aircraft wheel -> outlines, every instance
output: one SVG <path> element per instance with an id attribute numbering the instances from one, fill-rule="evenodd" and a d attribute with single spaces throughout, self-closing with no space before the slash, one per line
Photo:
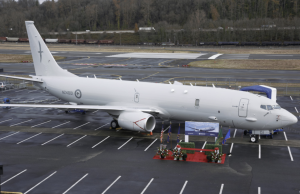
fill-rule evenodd
<path id="1" fill-rule="evenodd" d="M 66 110 L 65 113 L 68 114 L 70 112 Z"/>
<path id="2" fill-rule="evenodd" d="M 256 135 L 252 135 L 250 136 L 250 140 L 252 143 L 256 143 L 258 139 Z"/>
<path id="3" fill-rule="evenodd" d="M 113 120 L 112 122 L 111 120 L 111 128 L 114 129 L 118 128 L 119 127 L 118 122 L 117 120 Z"/>
<path id="4" fill-rule="evenodd" d="M 244 130 L 244 135 L 247 135 L 247 130 Z"/>

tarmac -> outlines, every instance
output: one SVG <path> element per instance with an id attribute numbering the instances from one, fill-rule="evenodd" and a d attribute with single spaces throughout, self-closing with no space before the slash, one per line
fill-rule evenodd
<path id="1" fill-rule="evenodd" d="M 172 121 L 172 134 L 170 144 L 166 143 L 167 135 L 170 124 L 159 120 L 152 136 L 145 134 L 124 130 L 116 131 L 110 129 L 111 117 L 102 111 L 92 111 L 85 114 L 75 113 L 66 114 L 61 110 L 56 109 L 20 108 L 0 109 L 0 162 L 4 167 L 4 173 L 1 177 L 2 183 L 2 190 L 36 194 L 71 193 L 192 193 L 254 193 L 300 193 L 300 164 L 300 136 L 299 123 L 284 129 L 272 139 L 261 138 L 258 144 L 249 143 L 249 137 L 244 135 L 243 130 L 237 129 L 230 129 L 231 137 L 223 146 L 223 153 L 232 153 L 226 159 L 223 165 L 215 164 L 156 160 L 152 159 L 160 143 L 160 130 L 164 129 L 164 143 L 170 148 L 174 148 L 177 140 L 178 124 L 181 123 L 180 134 L 180 140 L 184 141 L 184 121 Z M 116 57 L 111 57 L 122 53 L 106 53 L 94 56 L 90 53 L 64 54 L 68 57 L 58 64 L 76 75 L 110 79 L 136 80 L 152 82 L 160 82 L 181 77 L 193 77 L 197 79 L 210 78 L 246 80 L 270 80 L 299 82 L 298 78 L 299 72 L 287 71 L 229 70 L 182 68 L 181 64 L 185 61 L 196 59 L 183 59 Z M 8 97 L 14 102 L 29 101 L 33 103 L 38 102 L 57 104 L 64 104 L 65 102 L 41 90 L 25 89 L 0 91 L 1 98 Z M 23 75 L 34 74 L 33 63 L 21 63 L 9 64 L 2 63 L 0 66 L 4 68 L 4 73 L 12 75 Z M 300 96 L 278 96 L 277 103 L 298 117 Z M 190 141 L 195 142 L 196 148 L 203 148 L 205 144 L 213 143 L 215 139 L 206 137 L 190 137 Z M 106 66 L 102 64 L 122 64 L 127 66 Z M 223 136 L 227 133 L 230 128 L 223 127 Z M 166 67 L 169 63 L 173 63 L 172 67 Z M 95 63 L 96 65 L 82 65 Z"/>

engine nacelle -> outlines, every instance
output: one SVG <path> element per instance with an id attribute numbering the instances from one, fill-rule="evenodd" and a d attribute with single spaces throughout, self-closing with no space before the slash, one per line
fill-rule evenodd
<path id="1" fill-rule="evenodd" d="M 152 132 L 155 127 L 156 123 L 156 122 L 155 118 L 151 115 L 146 113 L 140 112 L 127 112 L 125 111 L 120 114 L 118 118 L 118 122 L 119 126 L 125 129 L 136 131 L 151 132 Z"/>

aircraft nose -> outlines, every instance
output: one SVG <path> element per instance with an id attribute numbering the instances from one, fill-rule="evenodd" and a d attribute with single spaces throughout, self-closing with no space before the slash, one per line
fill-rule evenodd
<path id="1" fill-rule="evenodd" d="M 289 118 L 290 125 L 295 124 L 299 121 L 298 120 L 297 117 L 292 114 L 291 114 Z"/>
<path id="2" fill-rule="evenodd" d="M 292 125 L 298 122 L 298 120 L 296 116 L 295 116 L 291 113 L 287 111 L 285 111 L 285 113 L 282 117 L 282 119 L 284 122 L 285 123 L 288 125 Z"/>

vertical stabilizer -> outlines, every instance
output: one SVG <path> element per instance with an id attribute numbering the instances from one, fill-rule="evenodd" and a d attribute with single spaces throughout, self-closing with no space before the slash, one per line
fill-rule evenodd
<path id="1" fill-rule="evenodd" d="M 61 68 L 56 62 L 41 36 L 40 35 L 35 26 L 33 21 L 25 21 L 27 32 L 31 50 L 33 60 L 35 71 L 37 76 L 66 76 L 70 77 L 71 76 L 75 76 L 75 75 Z"/>

